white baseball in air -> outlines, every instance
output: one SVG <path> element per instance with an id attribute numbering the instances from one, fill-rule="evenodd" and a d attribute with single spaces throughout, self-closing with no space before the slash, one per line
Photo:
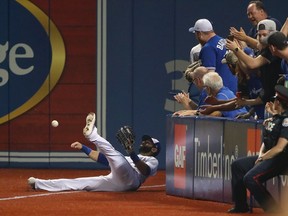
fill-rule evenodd
<path id="1" fill-rule="evenodd" d="M 52 126 L 54 127 L 58 127 L 59 126 L 59 122 L 57 120 L 53 120 L 51 123 Z"/>

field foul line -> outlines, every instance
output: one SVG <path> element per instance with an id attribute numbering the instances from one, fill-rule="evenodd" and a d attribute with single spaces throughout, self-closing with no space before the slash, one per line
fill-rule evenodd
<path id="1" fill-rule="evenodd" d="M 138 189 L 142 189 L 143 187 L 143 189 L 148 188 L 152 188 L 163 187 L 167 186 L 164 184 L 162 185 L 156 185 L 146 186 L 142 186 Z"/>
<path id="2" fill-rule="evenodd" d="M 63 192 L 53 192 L 41 194 L 37 194 L 24 196 L 17 196 L 4 198 L 0 198 L 0 201 L 15 200 L 19 199 L 23 199 L 35 197 L 39 197 L 55 195 L 64 194 L 68 194 L 73 193 L 82 192 L 84 191 L 67 191 Z M 143 189 L 148 188 L 165 187 L 165 184 L 161 185 L 157 185 L 147 186 L 141 186 L 140 189 L 143 188 Z"/>
<path id="3" fill-rule="evenodd" d="M 68 191 L 64 192 L 53 192 L 41 194 L 38 194 L 23 196 L 8 197 L 6 198 L 0 198 L 0 201 L 12 200 L 21 199 L 36 197 L 40 197 L 53 195 L 66 194 L 72 193 L 83 192 L 81 191 Z"/>

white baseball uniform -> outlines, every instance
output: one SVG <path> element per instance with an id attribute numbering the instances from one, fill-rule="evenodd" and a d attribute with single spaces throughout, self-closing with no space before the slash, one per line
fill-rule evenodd
<path id="1" fill-rule="evenodd" d="M 137 156 L 143 161 L 150 167 L 151 171 L 149 176 L 142 175 L 133 162 L 130 157 L 126 157 L 114 148 L 107 140 L 100 136 L 97 132 L 97 128 L 95 126 L 92 132 L 87 139 L 95 144 L 99 151 L 106 156 L 107 161 L 108 160 L 111 171 L 107 176 L 86 177 L 73 179 L 59 179 L 45 180 L 36 178 L 35 185 L 35 189 L 40 189 L 48 191 L 80 190 L 95 191 L 124 191 L 137 190 L 141 185 L 148 177 L 156 174 L 159 162 L 155 157 L 151 156 L 143 156 L 140 154 Z"/>

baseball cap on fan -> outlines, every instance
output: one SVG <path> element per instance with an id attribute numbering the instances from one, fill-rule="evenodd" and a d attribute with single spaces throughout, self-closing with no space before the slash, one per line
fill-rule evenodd
<path id="1" fill-rule="evenodd" d="M 195 33 L 196 31 L 199 32 L 206 32 L 213 31 L 213 27 L 211 23 L 208 19 L 200 19 L 196 21 L 194 27 L 189 28 L 189 32 Z"/>
<path id="2" fill-rule="evenodd" d="M 267 19 L 265 19 L 261 21 L 257 24 L 257 31 L 261 30 L 276 31 L 276 24 L 273 20 Z"/>
<path id="3" fill-rule="evenodd" d="M 143 135 L 142 137 L 142 141 L 144 141 L 148 140 L 154 144 L 158 151 L 157 150 L 157 154 L 154 155 L 156 156 L 160 153 L 161 147 L 160 143 L 157 139 L 150 137 L 152 136 L 147 135 Z"/>

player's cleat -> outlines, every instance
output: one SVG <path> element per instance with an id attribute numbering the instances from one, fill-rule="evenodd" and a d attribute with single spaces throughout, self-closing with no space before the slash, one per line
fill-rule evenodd
<path id="1" fill-rule="evenodd" d="M 36 179 L 37 178 L 31 177 L 29 178 L 28 179 L 28 185 L 30 185 L 32 189 L 35 189 L 35 185 Z"/>
<path id="2" fill-rule="evenodd" d="M 85 137 L 87 137 L 92 133 L 95 123 L 96 117 L 95 113 L 91 112 L 87 115 L 86 120 L 86 125 L 83 129 L 83 133 Z"/>

